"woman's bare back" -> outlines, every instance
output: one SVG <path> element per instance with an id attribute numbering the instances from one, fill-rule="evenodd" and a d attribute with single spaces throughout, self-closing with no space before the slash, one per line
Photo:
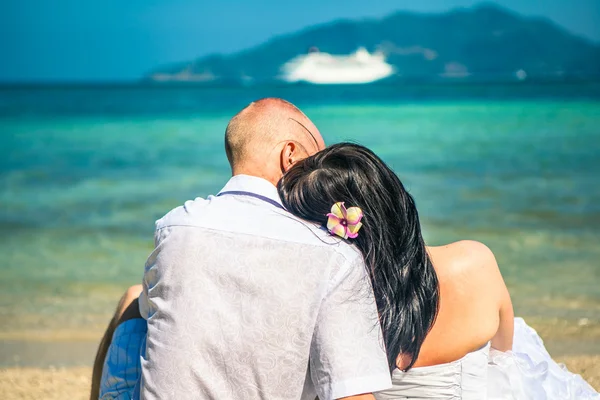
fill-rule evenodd
<path id="1" fill-rule="evenodd" d="M 440 287 L 440 308 L 434 325 L 424 342 L 415 367 L 435 365 L 454 361 L 492 341 L 492 346 L 503 351 L 509 350 L 512 346 L 513 313 L 509 295 L 492 252 L 483 244 L 473 241 L 461 241 L 444 246 L 428 247 L 428 251 L 437 274 Z M 402 368 L 402 356 L 398 361 L 399 367 Z"/>

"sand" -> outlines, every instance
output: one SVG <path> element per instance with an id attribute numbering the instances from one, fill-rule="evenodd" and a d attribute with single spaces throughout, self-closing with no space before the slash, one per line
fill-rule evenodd
<path id="1" fill-rule="evenodd" d="M 0 334 L 0 360 L 5 367 L 0 368 L 0 399 L 88 399 L 91 379 L 91 368 L 100 333 L 91 331 L 86 333 L 54 330 L 45 336 L 39 333 L 27 335 L 20 331 L 18 335 Z M 570 371 L 582 375 L 596 390 L 600 391 L 600 321 L 582 321 L 576 322 L 532 317 L 526 319 L 540 334 L 544 339 L 545 345 L 557 361 L 566 364 Z"/>
<path id="2" fill-rule="evenodd" d="M 34 368 L 16 368 L 0 369 L 0 392 L 4 400 L 21 399 L 43 399 L 47 400 L 80 399 L 87 399 L 89 394 L 91 367 L 74 367 L 72 368 L 50 368 L 46 369 Z M 565 363 L 571 371 L 582 375 L 596 390 L 600 390 L 600 356 L 570 356 L 556 359 Z"/>
<path id="3" fill-rule="evenodd" d="M 0 392 L 4 400 L 21 399 L 43 399 L 47 400 L 80 399 L 88 399 L 91 379 L 91 367 L 75 367 L 60 369 L 16 368 L 0 369 Z"/>
<path id="4" fill-rule="evenodd" d="M 600 391 L 600 355 L 594 356 L 569 356 L 557 358 L 557 361 L 563 363 L 568 367 L 570 371 L 581 375 L 596 391 Z"/>

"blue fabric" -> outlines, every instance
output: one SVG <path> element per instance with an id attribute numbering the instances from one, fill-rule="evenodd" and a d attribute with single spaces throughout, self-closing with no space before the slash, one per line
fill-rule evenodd
<path id="1" fill-rule="evenodd" d="M 145 347 L 147 328 L 147 322 L 141 318 L 137 318 L 120 323 L 115 330 L 113 337 L 106 356 L 100 386 L 100 399 L 105 400 L 113 399 L 124 400 L 139 399 L 139 393 L 136 398 L 134 392 L 141 375 L 140 356 Z"/>

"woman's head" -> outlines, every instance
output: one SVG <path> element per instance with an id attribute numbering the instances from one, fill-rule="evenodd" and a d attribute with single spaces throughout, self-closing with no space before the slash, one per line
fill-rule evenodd
<path id="1" fill-rule="evenodd" d="M 390 368 L 396 366 L 396 357 L 400 354 L 410 361 L 402 365 L 404 369 L 410 368 L 416 360 L 425 336 L 432 327 L 438 308 L 438 282 L 430 260 L 427 254 L 414 201 L 394 172 L 370 150 L 362 146 L 349 143 L 341 143 L 329 147 L 293 166 L 279 182 L 278 189 L 283 203 L 288 210 L 302 218 L 325 225 L 332 205 L 337 202 L 344 202 L 347 207 L 358 206 L 363 212 L 362 226 L 357 238 L 351 240 L 362 252 L 372 282 L 380 317 Z"/>

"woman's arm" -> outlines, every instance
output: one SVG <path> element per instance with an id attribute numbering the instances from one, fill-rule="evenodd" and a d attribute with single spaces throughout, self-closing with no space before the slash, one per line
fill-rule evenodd
<path id="1" fill-rule="evenodd" d="M 502 351 L 508 351 L 512 349 L 514 326 L 514 314 L 510 295 L 503 278 L 494 254 L 488 247 L 481 243 L 473 241 L 463 241 L 462 244 L 468 248 L 475 267 L 470 272 L 470 280 L 478 298 L 485 299 L 490 308 L 489 312 L 497 312 L 498 318 L 497 330 L 491 341 L 491 346 L 496 349 Z"/>
<path id="2" fill-rule="evenodd" d="M 487 293 L 482 295 L 492 296 L 496 301 L 499 319 L 498 329 L 491 341 L 491 346 L 500 351 L 507 351 L 512 350 L 514 327 L 514 312 L 509 292 L 505 283 L 493 252 L 482 244 L 484 258 L 486 266 L 485 270 L 490 284 L 486 289 Z"/>
<path id="3" fill-rule="evenodd" d="M 364 394 L 360 395 L 347 397 L 345 397 L 338 400 L 375 400 L 374 396 L 371 394 Z"/>
<path id="4" fill-rule="evenodd" d="M 512 349 L 514 330 L 514 312 L 510 296 L 503 279 L 498 270 L 499 278 L 499 283 L 501 292 L 499 310 L 499 327 L 497 333 L 493 338 L 491 344 L 493 348 L 502 351 L 508 351 Z"/>

